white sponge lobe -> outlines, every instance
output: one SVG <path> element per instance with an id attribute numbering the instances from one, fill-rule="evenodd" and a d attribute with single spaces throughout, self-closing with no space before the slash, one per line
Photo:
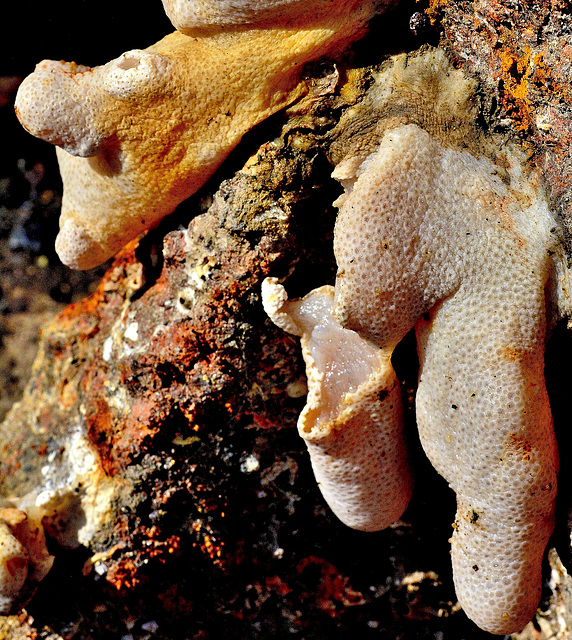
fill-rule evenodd
<path id="1" fill-rule="evenodd" d="M 60 230 L 56 238 L 55 247 L 59 257 L 66 266 L 76 269 L 90 269 L 100 264 L 110 255 L 94 240 L 86 229 L 77 221 L 72 218 L 62 219 Z"/>
<path id="2" fill-rule="evenodd" d="M 293 18 L 298 20 L 306 14 L 310 15 L 331 8 L 331 2 L 327 0 L 162 0 L 165 11 L 175 28 L 184 33 L 198 29 L 221 28 L 237 25 L 256 24 L 272 21 L 284 21 Z M 355 0 L 336 0 L 337 5 L 347 5 L 358 4 Z"/>
<path id="3" fill-rule="evenodd" d="M 81 84 L 73 80 L 93 71 L 89 68 L 70 63 L 45 60 L 36 66 L 36 70 L 22 82 L 18 90 L 15 103 L 16 112 L 21 123 L 30 133 L 64 149 L 70 154 L 82 157 L 94 156 L 100 151 L 105 139 L 105 133 L 98 127 L 94 113 L 101 106 L 95 95 L 84 96 L 80 88 Z"/>
<path id="4" fill-rule="evenodd" d="M 347 525 L 360 530 L 371 531 L 383 529 L 398 519 L 406 508 L 411 495 L 413 482 L 402 432 L 402 414 L 400 390 L 388 354 L 365 341 L 354 332 L 342 328 L 331 315 L 335 290 L 328 286 L 315 290 L 301 300 L 287 301 L 283 288 L 275 281 L 267 281 L 263 291 L 267 310 L 274 309 L 271 317 L 280 326 L 288 326 L 283 317 L 288 316 L 296 334 L 302 334 L 302 351 L 306 363 L 309 391 L 306 405 L 299 419 L 299 432 L 307 443 L 313 469 L 321 491 L 332 510 Z M 283 300 L 282 305 L 277 308 L 276 300 Z"/>
<path id="5" fill-rule="evenodd" d="M 351 183 L 342 202 L 335 233 L 335 252 L 339 267 L 334 314 L 343 325 L 389 352 L 415 325 L 420 359 L 420 374 L 416 405 L 421 442 L 431 462 L 457 493 L 458 511 L 452 542 L 452 557 L 458 598 L 467 613 L 482 628 L 495 634 L 518 632 L 531 618 L 539 600 L 542 557 L 553 527 L 558 459 L 550 408 L 544 381 L 544 350 L 547 310 L 554 274 L 562 271 L 557 219 L 550 210 L 538 177 L 527 169 L 523 155 L 507 144 L 502 167 L 466 152 L 444 147 L 418 126 L 411 124 L 386 132 L 378 149 L 352 173 L 347 162 L 342 176 Z"/>

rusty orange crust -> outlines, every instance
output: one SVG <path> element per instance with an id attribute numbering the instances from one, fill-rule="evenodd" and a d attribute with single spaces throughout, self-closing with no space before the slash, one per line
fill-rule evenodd
<path id="1" fill-rule="evenodd" d="M 546 49 L 539 48 L 537 35 L 540 31 L 544 7 L 536 14 L 537 24 L 532 22 L 525 28 L 521 28 L 520 22 L 525 20 L 524 16 L 519 16 L 519 9 L 508 12 L 504 2 L 490 2 L 482 13 L 476 14 L 474 19 L 475 39 L 481 37 L 488 45 L 489 63 L 492 69 L 504 110 L 518 131 L 532 131 L 535 127 L 538 103 L 542 96 L 550 96 L 551 100 L 556 99 L 570 105 L 572 101 L 572 89 L 569 82 L 565 81 L 558 69 L 545 60 L 550 52 Z M 450 0 L 431 0 L 426 12 L 434 24 L 442 19 L 447 30 L 453 28 L 450 11 L 452 10 Z M 562 41 L 559 55 L 562 60 L 570 60 L 572 56 L 569 43 Z"/>
<path id="2" fill-rule="evenodd" d="M 534 446 L 530 439 L 522 436 L 516 433 L 508 433 L 507 452 L 509 455 L 515 453 L 521 456 L 523 460 L 528 461 L 530 460 L 533 453 Z"/>
<path id="3" fill-rule="evenodd" d="M 503 125 L 508 125 L 525 138 L 534 151 L 534 160 L 543 171 L 554 198 L 561 208 L 567 222 L 572 221 L 572 173 L 570 169 L 569 149 L 572 142 L 572 122 L 569 116 L 572 99 L 572 84 L 570 73 L 572 62 L 572 41 L 562 25 L 566 24 L 569 17 L 568 4 L 541 0 L 531 3 L 515 3 L 499 0 L 474 3 L 464 0 L 452 3 L 447 0 L 431 0 L 426 11 L 432 22 L 441 27 L 454 55 L 463 60 L 470 71 L 478 75 L 486 84 L 486 93 L 492 98 L 491 109 L 496 111 L 497 103 L 502 108 L 497 111 Z M 567 239 L 568 250 L 572 250 L 572 239 Z"/>

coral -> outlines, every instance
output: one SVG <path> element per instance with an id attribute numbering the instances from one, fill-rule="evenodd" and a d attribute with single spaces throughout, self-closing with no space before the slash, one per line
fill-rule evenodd
<path id="1" fill-rule="evenodd" d="M 157 224 L 161 219 L 204 184 L 248 130 L 301 95 L 305 89 L 299 78 L 303 64 L 342 47 L 362 32 L 365 23 L 373 13 L 377 2 L 371 1 L 328 4 L 329 10 L 300 16 L 296 22 L 229 32 L 221 27 L 210 33 L 191 37 L 176 31 L 145 50 L 132 50 L 96 69 L 70 63 L 43 61 L 19 88 L 15 106 L 20 121 L 31 133 L 57 145 L 64 190 L 60 230 L 55 246 L 62 261 L 73 268 L 88 269 L 100 264 L 143 231 Z"/>
<path id="2" fill-rule="evenodd" d="M 543 373 L 546 324 L 569 312 L 568 283 L 559 221 L 551 210 L 539 176 L 527 166 L 527 155 L 509 142 L 496 150 L 495 161 L 465 151 L 444 126 L 450 100 L 473 95 L 470 83 L 452 71 L 447 94 L 437 92 L 436 111 L 425 116 L 446 146 L 416 124 L 387 123 L 378 148 L 364 158 L 362 146 L 351 145 L 352 152 L 338 164 L 333 175 L 342 181 L 346 191 L 339 199 L 334 246 L 338 269 L 335 291 L 326 293 L 331 303 L 316 303 L 326 295 L 319 289 L 300 301 L 287 302 L 284 290 L 273 281 L 266 285 L 267 310 L 279 325 L 301 336 L 310 386 L 308 403 L 298 422 L 301 435 L 333 431 L 346 421 L 347 408 L 357 406 L 364 417 L 356 418 L 334 455 L 316 460 L 315 443 L 309 442 L 317 479 L 336 513 L 345 501 L 360 500 L 369 520 L 376 521 L 369 495 L 378 492 L 379 474 L 387 474 L 389 487 L 399 482 L 395 474 L 403 474 L 403 497 L 411 490 L 403 461 L 395 469 L 393 456 L 369 457 L 371 434 L 378 432 L 385 448 L 403 449 L 399 426 L 401 410 L 395 398 L 388 401 L 395 384 L 389 359 L 396 345 L 415 326 L 420 360 L 419 384 L 416 398 L 418 431 L 427 456 L 457 494 L 457 515 L 452 542 L 452 558 L 457 597 L 468 615 L 483 629 L 500 634 L 519 630 L 531 619 L 540 598 L 542 556 L 553 528 L 558 456 Z M 435 86 L 434 75 L 444 58 L 430 52 L 418 58 L 413 84 Z M 361 390 L 378 383 L 373 347 L 386 368 L 386 382 L 367 398 Z M 337 337 L 345 332 L 361 340 L 362 355 Z M 384 78 L 405 78 L 399 57 Z M 353 484 L 340 471 L 344 466 L 353 470 Z M 381 522 L 387 505 L 381 501 L 376 508 Z M 423 121 L 422 109 L 413 104 L 412 114 Z M 407 81 L 400 95 L 416 94 Z M 377 95 L 391 90 L 381 83 Z"/>

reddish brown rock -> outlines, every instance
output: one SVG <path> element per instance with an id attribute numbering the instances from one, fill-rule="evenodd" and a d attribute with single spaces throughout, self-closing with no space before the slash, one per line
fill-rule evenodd
<path id="1" fill-rule="evenodd" d="M 477 74 L 490 94 L 491 108 L 498 110 L 502 125 L 516 132 L 524 140 L 532 144 L 538 165 L 543 169 L 556 206 L 560 209 L 568 228 L 572 219 L 572 175 L 569 150 L 572 138 L 572 40 L 570 33 L 572 22 L 572 9 L 569 3 L 562 0 L 536 0 L 532 2 L 511 2 L 504 0 L 481 0 L 477 2 L 440 0 L 430 0 L 427 12 L 433 22 L 443 28 L 443 40 L 453 53 L 468 66 L 469 71 Z"/>
<path id="2" fill-rule="evenodd" d="M 314 94 L 280 121 L 271 121 L 247 139 L 213 181 L 163 225 L 126 249 L 111 267 L 92 296 L 67 308 L 44 330 L 38 358 L 23 400 L 12 409 L 0 436 L 3 453 L 3 495 L 41 494 L 55 564 L 28 609 L 33 614 L 3 619 L 13 637 L 113 638 L 285 638 L 297 634 L 308 639 L 429 637 L 485 639 L 458 609 L 451 582 L 447 541 L 454 512 L 453 497 L 416 450 L 416 464 L 424 478 L 403 521 L 379 534 L 360 534 L 346 529 L 329 514 L 318 494 L 294 422 L 303 403 L 304 383 L 297 342 L 268 323 L 259 304 L 260 284 L 265 275 L 289 276 L 289 293 L 294 296 L 333 279 L 331 240 L 335 213 L 330 204 L 341 188 L 329 178 L 328 134 L 348 102 L 358 99 L 369 83 L 368 73 L 355 73 L 341 91 L 345 68 L 314 67 Z M 549 173 L 554 196 L 561 194 L 566 211 L 569 189 L 566 168 L 567 90 L 552 92 L 549 81 L 569 87 L 565 72 L 566 55 L 546 66 L 548 40 L 565 37 L 565 8 L 537 3 L 550 29 L 526 13 L 522 3 L 485 3 L 488 19 L 502 36 L 497 44 L 476 25 L 473 3 L 433 3 L 429 9 L 437 32 L 443 20 L 444 43 L 479 76 L 499 105 L 484 100 L 486 121 L 531 140 Z M 417 36 L 406 35 L 411 15 L 423 6 L 411 3 L 395 15 L 389 27 L 378 23 L 360 51 L 361 62 L 376 64 L 393 49 L 413 49 L 435 35 L 420 17 L 414 23 Z M 414 348 L 405 343 L 400 359 L 407 364 L 399 371 L 410 413 L 416 376 Z M 543 98 L 551 108 L 547 129 L 542 120 Z M 409 432 L 415 449 L 414 419 L 408 414 Z"/>

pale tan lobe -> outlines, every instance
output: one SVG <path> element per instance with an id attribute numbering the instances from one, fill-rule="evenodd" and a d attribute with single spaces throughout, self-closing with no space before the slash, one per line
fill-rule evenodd
<path id="1" fill-rule="evenodd" d="M 336 256 L 339 267 L 334 315 L 345 325 L 384 349 L 390 349 L 416 324 L 420 358 L 417 418 L 421 441 L 430 460 L 457 493 L 458 513 L 451 546 L 457 597 L 473 621 L 493 634 L 519 631 L 533 615 L 539 600 L 542 556 L 553 527 L 558 463 L 550 409 L 544 382 L 544 347 L 547 310 L 545 301 L 552 274 L 559 273 L 557 223 L 538 180 L 526 170 L 524 158 L 516 149 L 506 148 L 506 172 L 485 159 L 442 146 L 414 124 L 386 132 L 379 148 L 359 167 L 342 204 L 336 228 Z"/>
<path id="2" fill-rule="evenodd" d="M 15 103 L 19 119 L 30 132 L 60 147 L 58 157 L 64 185 L 60 236 L 56 245 L 61 258 L 72 268 L 90 269 L 116 253 L 124 244 L 155 225 L 206 182 L 248 130 L 303 95 L 306 86 L 298 81 L 304 63 L 343 48 L 360 34 L 380 3 L 372 1 L 329 4 L 329 11 L 296 13 L 291 21 L 227 29 L 223 26 L 191 36 L 176 31 L 150 47 L 130 51 L 104 65 L 92 69 L 69 63 L 45 61 L 22 83 Z"/>
<path id="3" fill-rule="evenodd" d="M 301 337 L 303 355 L 306 364 L 309 389 L 307 403 L 298 421 L 299 433 L 307 444 L 315 476 L 323 496 L 336 515 L 348 526 L 365 531 L 381 530 L 394 522 L 403 514 L 411 496 L 413 482 L 404 439 L 400 388 L 387 353 L 364 341 L 354 332 L 342 328 L 331 315 L 334 298 L 333 287 L 321 287 L 300 300 L 288 301 L 283 287 L 274 280 L 267 279 L 263 287 L 265 307 L 271 318 L 280 326 Z"/>

